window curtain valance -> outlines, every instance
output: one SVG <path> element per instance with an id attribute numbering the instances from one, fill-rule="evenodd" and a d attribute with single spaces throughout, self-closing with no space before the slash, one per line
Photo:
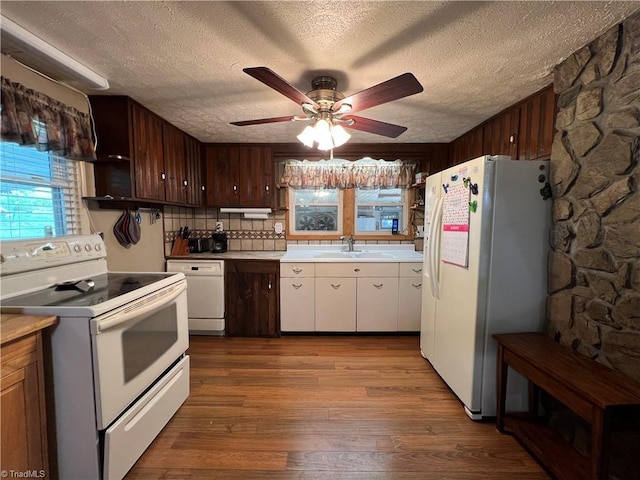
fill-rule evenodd
<path id="1" fill-rule="evenodd" d="M 413 183 L 413 175 L 416 165 L 412 163 L 400 160 L 390 161 L 365 158 L 355 161 L 339 159 L 313 161 L 303 160 L 290 160 L 285 162 L 282 183 L 294 189 L 345 188 L 379 189 L 400 188 L 407 188 Z"/>
<path id="2" fill-rule="evenodd" d="M 14 142 L 24 146 L 33 146 L 41 151 L 49 151 L 56 155 L 71 159 L 92 161 L 96 160 L 95 146 L 93 141 L 90 116 L 64 104 L 48 96 L 27 88 L 20 83 L 12 82 L 4 77 L 0 77 L 2 96 L 0 107 L 1 111 L 1 126 L 0 137 L 3 141 Z"/>

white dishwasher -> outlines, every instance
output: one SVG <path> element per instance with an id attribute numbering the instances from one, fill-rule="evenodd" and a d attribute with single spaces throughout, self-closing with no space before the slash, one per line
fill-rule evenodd
<path id="1" fill-rule="evenodd" d="M 187 282 L 187 300 L 189 332 L 193 334 L 208 335 L 223 335 L 225 327 L 224 286 L 224 260 L 188 260 L 167 260 L 166 272 L 181 272 L 185 275 Z"/>

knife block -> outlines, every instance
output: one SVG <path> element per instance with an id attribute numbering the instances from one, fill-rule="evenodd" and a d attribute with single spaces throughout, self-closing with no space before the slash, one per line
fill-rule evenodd
<path id="1" fill-rule="evenodd" d="M 189 247 L 187 239 L 179 238 L 175 238 L 174 242 L 172 247 L 171 256 L 189 256 Z"/>

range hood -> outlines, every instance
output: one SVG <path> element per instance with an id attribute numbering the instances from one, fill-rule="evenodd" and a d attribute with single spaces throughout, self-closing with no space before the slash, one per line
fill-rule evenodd
<path id="1" fill-rule="evenodd" d="M 220 208 L 220 213 L 228 213 L 243 214 L 245 219 L 267 219 L 269 214 L 272 212 L 271 208 Z"/>

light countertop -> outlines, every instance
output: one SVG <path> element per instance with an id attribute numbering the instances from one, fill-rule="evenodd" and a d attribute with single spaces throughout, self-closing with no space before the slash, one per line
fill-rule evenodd
<path id="1" fill-rule="evenodd" d="M 284 251 L 228 251 L 223 253 L 214 253 L 210 252 L 196 253 L 192 253 L 187 256 L 169 256 L 165 258 L 168 260 L 183 260 L 187 261 L 192 260 L 244 260 L 275 260 L 279 261 L 286 252 Z"/>

